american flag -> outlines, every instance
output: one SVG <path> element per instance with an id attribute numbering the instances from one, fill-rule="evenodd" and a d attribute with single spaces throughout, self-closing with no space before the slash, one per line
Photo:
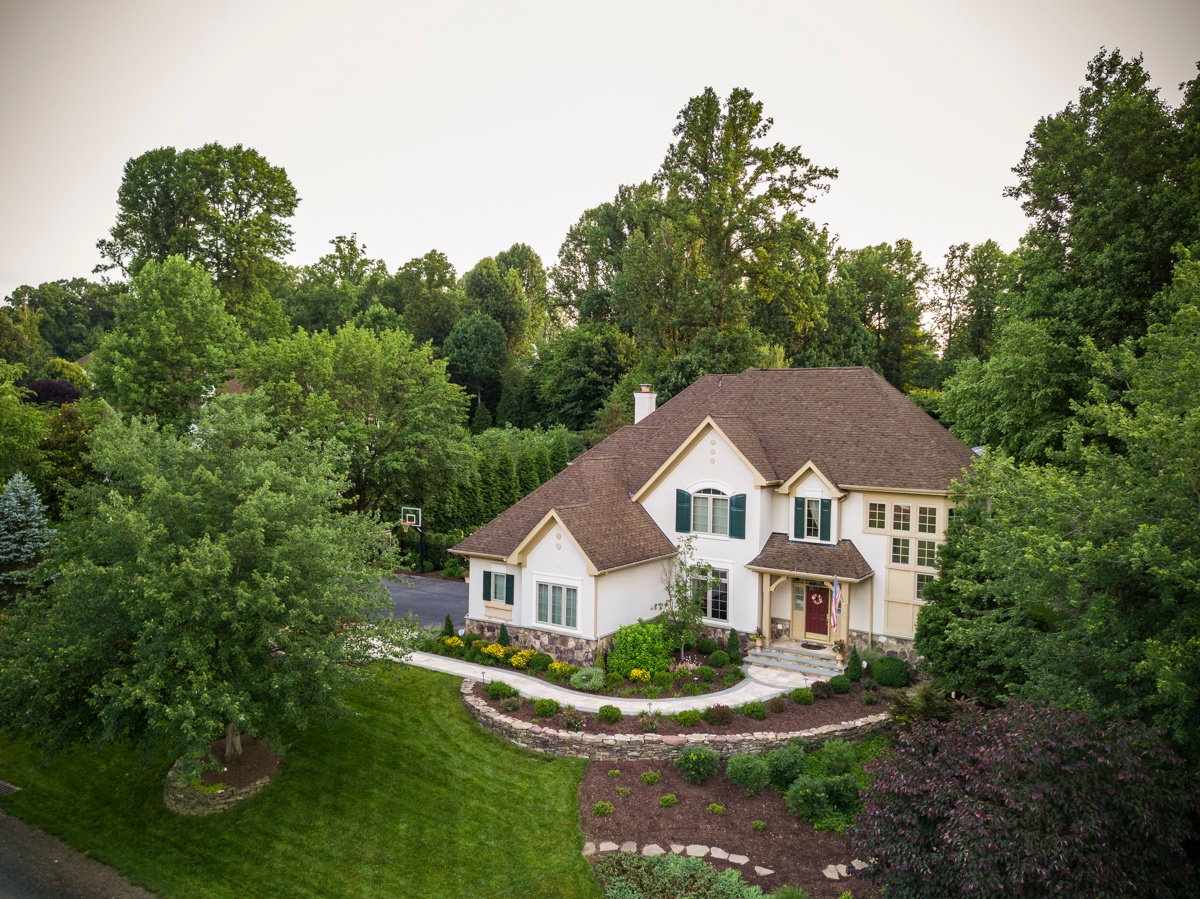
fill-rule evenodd
<path id="1" fill-rule="evenodd" d="M 829 612 L 829 622 L 831 632 L 836 632 L 838 625 L 838 620 L 840 611 L 841 597 L 841 590 L 839 582 L 835 575 L 832 587 L 832 597 Z"/>

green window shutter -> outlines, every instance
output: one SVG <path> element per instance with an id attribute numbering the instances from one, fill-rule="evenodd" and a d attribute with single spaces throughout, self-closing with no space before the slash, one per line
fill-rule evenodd
<path id="1" fill-rule="evenodd" d="M 793 536 L 797 539 L 803 539 L 805 535 L 805 502 L 803 498 L 794 498 L 794 529 Z"/>
<path id="2" fill-rule="evenodd" d="M 514 587 L 515 577 L 510 574 L 505 574 L 505 603 L 512 606 L 514 602 Z"/>
<path id="3" fill-rule="evenodd" d="M 729 537 L 739 539 L 745 539 L 746 497 L 745 493 L 730 496 Z"/>
<path id="4" fill-rule="evenodd" d="M 820 504 L 820 540 L 826 542 L 830 542 L 831 520 L 831 499 L 821 499 Z"/>
<path id="5" fill-rule="evenodd" d="M 492 572 L 485 570 L 483 573 L 483 595 L 484 601 L 492 601 Z"/>
<path id="6" fill-rule="evenodd" d="M 677 489 L 676 494 L 676 522 L 675 531 L 682 533 L 689 533 L 691 529 L 691 510 L 692 496 L 686 491 Z"/>

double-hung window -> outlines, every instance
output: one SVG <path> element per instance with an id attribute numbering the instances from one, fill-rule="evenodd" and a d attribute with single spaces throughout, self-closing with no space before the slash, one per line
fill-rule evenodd
<path id="1" fill-rule="evenodd" d="M 794 515 L 793 538 L 800 540 L 817 540 L 823 542 L 831 542 L 832 507 L 830 499 L 799 497 L 794 499 Z"/>
<path id="2" fill-rule="evenodd" d="M 676 490 L 676 531 L 682 533 L 693 533 L 744 539 L 746 532 L 746 494 L 728 495 L 716 488 L 704 488 L 693 493 L 683 490 Z"/>
<path id="3" fill-rule="evenodd" d="M 553 584 L 537 583 L 537 622 L 571 628 L 577 628 L 578 597 L 576 588 Z"/>
<path id="4" fill-rule="evenodd" d="M 514 592 L 515 579 L 513 575 L 485 570 L 483 574 L 483 597 L 485 601 L 510 605 L 514 604 Z"/>
<path id="5" fill-rule="evenodd" d="M 728 620 L 728 570 L 714 570 L 707 579 L 698 578 L 693 581 L 695 592 L 703 607 L 705 618 L 724 621 Z"/>

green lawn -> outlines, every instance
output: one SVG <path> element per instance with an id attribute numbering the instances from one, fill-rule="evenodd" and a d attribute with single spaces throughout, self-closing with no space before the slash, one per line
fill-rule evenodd
<path id="1" fill-rule="evenodd" d="M 0 801 L 2 809 L 61 837 L 79 849 L 118 868 L 136 883 L 165 897 L 281 896 L 492 897 L 595 897 L 601 895 L 583 856 L 575 799 L 585 762 L 541 757 L 512 746 L 477 726 L 458 699 L 458 678 L 382 662 L 373 667 L 370 681 L 347 698 L 353 712 L 299 734 L 276 779 L 264 792 L 230 811 L 202 819 L 181 818 L 165 810 L 160 799 L 167 760 L 133 771 L 137 757 L 129 752 L 78 750 L 60 755 L 40 769 L 40 756 L 23 743 L 0 738 L 0 778 L 24 788 Z"/>

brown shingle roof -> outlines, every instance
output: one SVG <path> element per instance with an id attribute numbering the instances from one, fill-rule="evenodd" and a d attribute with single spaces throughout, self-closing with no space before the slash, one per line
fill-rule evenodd
<path id="1" fill-rule="evenodd" d="M 583 455 L 561 473 L 453 548 L 458 553 L 507 557 L 551 508 L 555 508 L 599 571 L 660 557 L 672 551 L 670 540 L 630 496 L 646 483 L 707 415 L 711 417 L 767 481 L 785 481 L 810 460 L 837 485 L 906 490 L 945 490 L 974 459 L 972 451 L 872 370 L 864 368 L 748 370 L 738 375 L 709 375 L 696 382 L 638 424 L 625 427 Z"/>
<path id="2" fill-rule="evenodd" d="M 833 545 L 808 543 L 790 540 L 787 534 L 775 532 L 768 539 L 762 551 L 747 567 L 788 573 L 833 576 L 849 580 L 861 580 L 872 573 L 872 569 L 852 542 L 844 539 Z"/>

